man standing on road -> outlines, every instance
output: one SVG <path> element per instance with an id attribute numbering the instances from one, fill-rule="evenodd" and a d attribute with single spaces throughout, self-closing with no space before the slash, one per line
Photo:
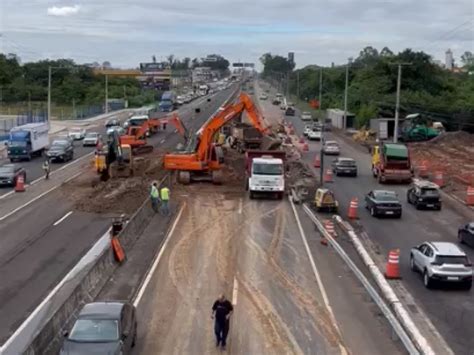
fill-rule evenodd
<path id="1" fill-rule="evenodd" d="M 49 179 L 50 170 L 50 166 L 49 161 L 47 158 L 44 162 L 42 167 L 45 173 L 45 178 L 46 180 Z"/>
<path id="2" fill-rule="evenodd" d="M 233 307 L 230 301 L 226 299 L 224 294 L 221 294 L 217 300 L 214 303 L 212 307 L 212 313 L 211 318 L 215 320 L 214 329 L 216 337 L 216 346 L 221 345 L 222 349 L 225 349 L 226 345 L 226 340 L 229 329 L 230 318 L 233 311 Z"/>
<path id="3" fill-rule="evenodd" d="M 162 212 L 165 216 L 169 216 L 170 215 L 169 206 L 169 188 L 165 186 L 160 190 L 160 195 L 162 204 L 161 206 Z"/>
<path id="4" fill-rule="evenodd" d="M 159 196 L 159 192 L 157 187 L 157 183 L 155 180 L 152 184 L 150 194 L 151 201 L 154 212 L 156 213 L 158 212 Z"/>

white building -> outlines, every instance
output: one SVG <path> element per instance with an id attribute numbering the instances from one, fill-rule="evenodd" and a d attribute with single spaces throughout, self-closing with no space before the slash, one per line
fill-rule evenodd
<path id="1" fill-rule="evenodd" d="M 453 59 L 453 54 L 451 50 L 449 49 L 448 49 L 445 54 L 445 68 L 452 71 L 454 62 Z"/>

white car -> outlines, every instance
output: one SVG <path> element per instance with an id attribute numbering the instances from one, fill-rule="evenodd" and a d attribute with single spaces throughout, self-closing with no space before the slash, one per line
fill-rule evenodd
<path id="1" fill-rule="evenodd" d="M 315 140 L 320 141 L 322 137 L 322 133 L 321 130 L 316 129 L 312 128 L 308 133 L 308 135 L 307 135 L 309 140 Z"/>
<path id="2" fill-rule="evenodd" d="M 264 94 L 263 94 L 261 95 L 260 96 L 260 100 L 267 100 L 268 98 L 268 96 Z"/>
<path id="3" fill-rule="evenodd" d="M 310 112 L 303 112 L 301 115 L 301 119 L 304 121 L 312 120 L 312 116 Z"/>
<path id="4" fill-rule="evenodd" d="M 339 155 L 340 153 L 340 148 L 338 142 L 334 141 L 325 141 L 323 147 L 323 153 L 327 155 Z"/>
<path id="5" fill-rule="evenodd" d="M 185 100 L 183 96 L 177 96 L 176 101 L 178 105 L 183 105 L 185 102 Z"/>
<path id="6" fill-rule="evenodd" d="M 89 132 L 87 133 L 86 133 L 85 137 L 83 140 L 83 146 L 96 146 L 99 140 L 99 133 L 95 132 Z"/>
<path id="7" fill-rule="evenodd" d="M 84 138 L 86 134 L 86 133 L 85 129 L 81 129 L 77 128 L 78 129 L 72 129 L 68 132 L 68 136 L 74 140 L 80 140 Z"/>
<path id="8" fill-rule="evenodd" d="M 304 130 L 303 132 L 304 136 L 308 136 L 309 132 L 312 131 L 312 126 L 308 125 L 305 125 Z"/>

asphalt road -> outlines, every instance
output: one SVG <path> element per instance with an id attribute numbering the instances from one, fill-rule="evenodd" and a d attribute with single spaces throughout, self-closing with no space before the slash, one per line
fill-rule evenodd
<path id="1" fill-rule="evenodd" d="M 21 208 L 13 214 L 0 216 L 0 273 L 2 277 L 0 288 L 0 343 L 4 342 L 36 306 L 104 232 L 110 225 L 110 217 L 74 211 L 73 206 L 55 190 Z M 203 99 L 199 99 L 190 104 L 181 108 L 178 113 L 190 131 L 196 130 L 217 110 L 224 100 L 229 97 L 232 90 L 228 89 L 213 95 L 210 103 Z M 152 145 L 172 149 L 182 138 L 169 128 L 165 132 L 161 132 L 149 139 Z M 9 199 L 2 200 L 2 210 L 8 211 L 8 203 L 12 204 L 10 211 L 15 209 L 14 196 L 10 196 Z M 194 114 L 194 109 L 198 105 L 201 109 L 201 114 Z M 73 212 L 60 222 L 71 210 Z M 38 184 L 47 183 L 41 180 Z"/>
<path id="2" fill-rule="evenodd" d="M 358 223 L 366 232 L 370 239 L 383 255 L 387 255 L 391 249 L 400 249 L 401 254 L 400 263 L 402 282 L 425 312 L 452 349 L 457 354 L 471 354 L 474 347 L 474 332 L 470 321 L 474 318 L 474 291 L 465 291 L 451 285 L 432 290 L 425 289 L 420 275 L 411 271 L 409 265 L 410 249 L 414 246 L 418 245 L 425 241 L 447 241 L 457 243 L 457 228 L 474 218 L 469 210 L 465 212 L 461 206 L 452 209 L 452 205 L 445 202 L 442 211 L 431 211 L 417 210 L 406 202 L 407 185 L 381 185 L 372 177 L 370 156 L 366 150 L 348 143 L 343 138 L 328 132 L 326 138 L 339 141 L 341 148 L 341 156 L 354 158 L 357 162 L 359 173 L 358 178 L 344 177 L 335 177 L 335 182 L 327 185 L 334 191 L 341 206 L 340 214 L 345 218 L 351 198 L 357 197 L 360 205 Z M 402 220 L 371 217 L 368 211 L 364 209 L 364 195 L 372 189 L 387 189 L 395 191 L 402 203 L 403 213 Z M 310 152 L 303 154 L 304 159 L 312 165 L 315 155 L 319 153 L 320 143 L 314 142 L 309 142 Z M 301 137 L 305 123 L 297 116 L 286 118 L 292 123 Z M 474 261 L 474 251 L 465 245 L 460 245 L 469 257 Z M 333 158 L 325 157 L 326 164 L 330 164 Z"/>

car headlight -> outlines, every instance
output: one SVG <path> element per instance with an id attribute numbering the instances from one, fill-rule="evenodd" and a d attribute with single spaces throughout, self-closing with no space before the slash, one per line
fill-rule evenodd
<path id="1" fill-rule="evenodd" d="M 423 201 L 423 198 L 419 197 L 418 200 L 419 201 Z"/>

